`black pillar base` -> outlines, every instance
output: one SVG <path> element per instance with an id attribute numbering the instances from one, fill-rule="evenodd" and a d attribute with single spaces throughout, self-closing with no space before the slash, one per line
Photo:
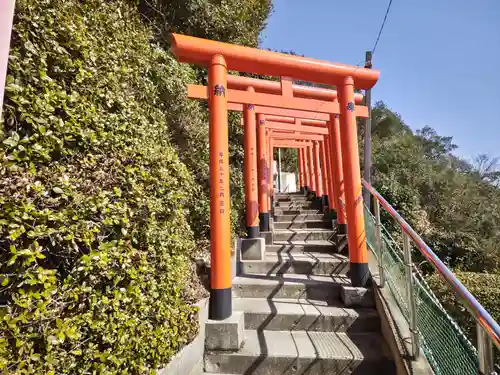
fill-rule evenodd
<path id="1" fill-rule="evenodd" d="M 264 212 L 266 213 L 259 213 L 259 227 L 261 232 L 268 232 L 269 230 L 269 220 L 270 216 L 268 212 Z"/>
<path id="2" fill-rule="evenodd" d="M 299 191 L 302 195 L 304 192 L 304 187 L 301 186 L 299 190 Z"/>
<path id="3" fill-rule="evenodd" d="M 357 287 L 366 287 L 370 278 L 370 274 L 369 270 L 368 263 L 356 263 L 350 262 L 350 277 L 352 286 Z"/>
<path id="4" fill-rule="evenodd" d="M 250 226 L 252 227 L 247 227 L 247 238 L 255 238 L 259 237 L 260 231 L 259 232 L 259 227 L 255 226 Z"/>
<path id="5" fill-rule="evenodd" d="M 271 207 L 270 211 L 273 215 L 274 213 L 274 196 L 273 194 L 270 198 Z"/>
<path id="6" fill-rule="evenodd" d="M 318 196 L 313 200 L 316 202 L 315 204 L 319 210 L 321 212 L 322 212 L 324 207 L 323 204 L 323 198 L 322 196 Z"/>
<path id="7" fill-rule="evenodd" d="M 328 210 L 329 206 L 329 202 L 328 195 L 324 195 L 323 198 L 323 202 L 324 208 L 325 206 Z"/>
<path id="8" fill-rule="evenodd" d="M 330 220 L 336 220 L 337 218 L 337 212 L 332 210 L 328 210 L 325 214 L 325 219 Z"/>
<path id="9" fill-rule="evenodd" d="M 209 319 L 214 320 L 223 320 L 229 318 L 232 314 L 232 288 L 227 288 L 223 289 L 210 289 L 209 308 Z"/>
<path id="10" fill-rule="evenodd" d="M 347 233 L 347 224 L 337 224 L 337 234 L 339 234 L 346 235 Z"/>

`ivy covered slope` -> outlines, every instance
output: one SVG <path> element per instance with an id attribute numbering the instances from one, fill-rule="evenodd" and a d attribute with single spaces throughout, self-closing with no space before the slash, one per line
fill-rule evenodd
<path id="1" fill-rule="evenodd" d="M 172 118 L 179 129 L 191 118 L 200 122 L 200 104 L 185 100 L 184 84 L 195 80 L 195 70 L 176 62 L 172 56 L 156 45 L 150 27 L 143 23 L 134 2 L 86 0 L 17 0 L 0 153 L 0 299 L 0 371 L 12 374 L 148 374 L 167 363 L 180 347 L 190 341 L 197 331 L 193 303 L 198 297 L 190 258 L 196 244 L 190 223 L 196 223 L 197 208 L 193 206 L 198 191 L 192 175 L 171 145 Z"/>

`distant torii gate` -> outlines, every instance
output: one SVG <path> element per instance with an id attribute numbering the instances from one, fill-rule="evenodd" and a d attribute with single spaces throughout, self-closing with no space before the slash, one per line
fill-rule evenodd
<path id="1" fill-rule="evenodd" d="M 228 131 L 227 123 L 228 99 L 245 104 L 275 107 L 281 108 L 285 102 L 286 108 L 340 115 L 340 140 L 344 173 L 345 196 L 350 264 L 350 276 L 353 286 L 366 286 L 369 276 L 364 218 L 358 150 L 354 95 L 354 87 L 365 89 L 372 88 L 378 80 L 379 72 L 374 70 L 266 51 L 181 35 L 172 34 L 172 51 L 179 61 L 197 64 L 209 68 L 209 139 L 210 143 L 211 251 L 211 284 L 209 314 L 210 319 L 224 319 L 232 315 L 230 224 L 229 197 Z M 294 97 L 291 81 L 284 87 L 288 97 L 227 89 L 227 69 L 276 76 L 287 76 L 303 80 L 327 84 L 336 85 L 339 103 Z"/>
<path id="2" fill-rule="evenodd" d="M 341 158 L 340 151 L 331 156 L 330 137 L 326 134 L 324 144 L 320 143 L 323 169 L 327 173 L 323 173 L 323 180 L 325 195 L 329 197 L 328 202 L 328 207 L 331 211 L 335 210 L 335 202 L 340 201 L 340 213 L 338 222 L 342 231 L 345 232 L 345 216 L 343 208 L 344 202 L 342 190 L 343 179 L 341 175 L 338 179 L 339 187 L 335 190 L 334 185 L 332 165 L 332 158 L 337 158 L 336 163 L 341 165 Z M 324 127 L 329 128 L 328 122 L 323 120 L 302 119 L 289 116 L 266 115 L 266 120 L 282 123 L 301 125 L 308 125 L 318 127 Z M 299 149 L 298 157 L 299 179 L 300 191 L 309 190 L 310 186 L 305 182 L 304 175 L 305 171 L 308 171 L 307 167 L 303 162 L 302 158 L 304 158 L 302 151 Z M 242 77 L 238 77 L 247 80 L 261 82 L 272 82 Z M 284 110 L 283 114 L 293 115 L 295 114 L 293 110 Z M 342 194 L 335 199 L 334 196 L 334 191 L 340 191 Z M 314 92 L 309 87 L 308 92 Z M 284 130 L 286 128 L 281 125 Z"/>
<path id="3" fill-rule="evenodd" d="M 300 133 L 294 132 L 294 133 L 274 131 L 270 134 L 270 138 L 274 145 L 274 139 L 297 139 L 313 141 L 312 147 L 306 148 L 308 155 L 307 162 L 309 179 L 311 183 L 311 191 L 315 193 L 318 198 L 322 199 L 327 189 L 323 173 L 325 170 L 325 164 L 324 153 L 322 153 L 325 134 L 324 130 L 328 130 L 325 128 L 318 128 L 319 132 L 315 134 L 305 133 Z"/>
<path id="4" fill-rule="evenodd" d="M 273 146 L 277 148 L 289 148 L 297 150 L 298 158 L 298 165 L 299 173 L 298 175 L 300 191 L 303 192 L 304 190 L 304 182 L 305 184 L 302 168 L 302 158 L 301 160 L 302 151 L 308 147 L 312 147 L 314 142 L 308 141 L 285 140 L 275 139 L 273 142 Z"/>

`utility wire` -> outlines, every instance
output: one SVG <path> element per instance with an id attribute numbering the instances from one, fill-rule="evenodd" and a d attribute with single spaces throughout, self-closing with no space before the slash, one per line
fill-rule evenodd
<path id="1" fill-rule="evenodd" d="M 377 46 L 383 30 L 389 13 L 393 0 L 390 0 L 384 17 L 382 24 L 377 37 L 376 41 L 372 50 L 372 56 L 373 56 Z"/>
<path id="2" fill-rule="evenodd" d="M 375 43 L 373 48 L 371 52 L 373 58 L 374 53 L 379 41 L 387 19 L 393 0 L 390 0 L 387 9 L 382 23 Z M 361 69 L 361 64 L 365 63 L 365 59 L 356 64 L 353 73 L 357 71 L 360 67 Z M 317 111 L 319 110 L 324 103 L 323 101 L 316 109 L 316 117 L 319 113 Z"/>

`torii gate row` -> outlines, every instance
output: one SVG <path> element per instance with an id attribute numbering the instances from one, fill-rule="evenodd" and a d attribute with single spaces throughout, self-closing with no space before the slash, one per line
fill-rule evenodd
<path id="1" fill-rule="evenodd" d="M 278 140 L 273 140 L 272 146 L 275 148 L 296 148 L 298 153 L 299 179 L 300 192 L 310 192 L 314 195 L 317 195 L 322 198 L 320 202 L 322 207 L 324 205 L 330 208 L 329 197 L 332 197 L 330 190 L 331 189 L 330 174 L 328 167 L 328 162 L 326 158 L 326 153 L 321 151 L 324 151 L 323 141 L 317 142 L 310 142 L 306 145 L 293 146 L 277 139 Z M 318 170 L 321 170 L 320 174 L 315 174 L 313 170 L 318 159 L 316 157 L 316 151 L 319 143 L 319 158 L 321 166 Z M 307 158 L 304 160 L 303 152 L 310 156 L 314 156 L 312 162 Z M 303 169 L 303 163 L 307 166 Z M 310 154 L 313 149 L 314 155 Z M 316 189 L 315 185 L 320 186 Z M 312 185 L 312 188 L 307 187 Z"/>
<path id="2" fill-rule="evenodd" d="M 328 162 L 326 167 L 330 170 L 329 189 L 326 199 L 329 209 L 333 211 L 337 208 L 339 231 L 346 232 L 346 221 L 341 152 L 340 148 L 339 133 L 337 129 L 333 136 L 329 138 L 324 148 Z M 282 122 L 316 126 L 329 126 L 327 122 L 338 123 L 338 114 L 316 113 L 287 108 L 279 108 L 249 104 L 248 108 L 252 109 L 257 113 L 266 114 L 266 119 Z M 235 87 L 242 88 L 246 84 L 252 84 L 264 92 L 285 92 L 287 87 L 303 96 L 324 99 L 331 99 L 336 100 L 338 93 L 334 90 L 330 90 L 314 87 L 308 87 L 292 84 L 289 78 L 282 78 L 281 82 L 272 81 L 236 76 L 228 76 L 228 82 L 232 82 Z M 210 95 L 207 86 L 193 85 L 188 85 L 188 97 L 196 99 L 206 99 Z M 259 218 L 261 231 L 267 231 L 269 219 L 268 207 L 260 210 Z M 257 235 L 257 227 L 251 218 L 251 213 L 247 217 L 247 232 L 251 238 Z M 229 102 L 228 110 L 244 111 L 246 104 Z M 368 112 L 365 106 L 355 106 L 356 116 L 365 117 L 365 111 Z M 251 102 L 251 94 L 256 95 L 254 87 L 246 87 L 249 92 L 243 92 L 249 95 L 246 101 Z M 247 206 L 247 211 L 254 207 L 253 200 L 248 197 Z M 259 168 L 270 168 L 270 162 L 257 164 Z M 361 102 L 364 97 L 360 94 L 355 94 L 355 102 Z M 269 95 L 265 98 L 276 97 L 276 95 Z M 237 95 L 237 90 L 229 90 Z M 272 188 L 267 193 L 272 194 Z M 267 170 L 263 173 L 269 175 Z M 268 182 L 271 176 L 267 176 Z M 246 117 L 242 119 L 243 123 Z M 313 187 L 315 187 L 313 178 Z"/>
<path id="3" fill-rule="evenodd" d="M 330 150 L 331 146 L 329 137 L 326 137 L 324 144 L 320 142 L 320 147 L 321 165 L 323 189 L 320 189 L 318 195 L 323 198 L 321 203 L 326 204 L 331 211 L 336 211 L 336 201 L 340 208 L 338 218 L 339 228 L 340 232 L 345 231 L 345 224 L 344 201 L 342 185 L 342 177 L 339 178 L 339 185 L 337 189 L 340 193 L 338 197 L 335 197 L 336 190 L 334 186 L 332 166 L 332 156 Z M 329 127 L 328 122 L 319 120 L 306 120 L 290 117 L 269 115 L 271 116 L 266 116 L 266 125 L 271 124 L 270 128 L 288 130 L 294 130 L 306 132 L 314 132 L 327 135 L 328 133 L 326 128 L 320 130 L 316 127 Z M 316 184 L 314 179 L 306 179 L 302 170 L 309 171 L 311 168 L 306 166 L 302 167 L 302 152 L 299 151 L 299 185 L 302 190 L 310 191 L 316 194 Z M 309 127 L 299 126 L 304 122 L 313 125 Z M 333 157 L 338 157 L 337 164 L 342 164 L 337 152 Z M 277 122 L 297 125 L 295 126 L 287 126 L 283 124 L 278 125 L 278 124 Z M 269 122 L 268 120 L 275 120 L 276 122 Z M 308 159 L 306 157 L 306 164 Z"/>
<path id="4" fill-rule="evenodd" d="M 323 145 L 323 141 L 299 141 L 280 139 L 279 134 L 274 134 L 275 137 L 270 137 L 272 148 L 292 148 L 297 149 L 298 157 L 298 163 L 300 171 L 299 174 L 299 181 L 300 191 L 304 192 L 305 187 L 303 182 L 304 176 L 302 173 L 302 159 L 301 161 L 302 151 L 310 149 L 316 146 L 315 151 L 319 142 L 321 151 Z M 319 156 L 321 164 L 321 179 L 316 183 L 322 184 L 320 189 L 318 195 L 323 198 L 321 203 L 328 202 L 328 197 L 329 189 L 327 173 L 329 174 L 327 164 L 326 155 L 320 153 Z M 309 166 L 308 172 L 312 172 L 312 168 Z M 315 179 L 308 175 L 308 180 Z"/>
<path id="5" fill-rule="evenodd" d="M 268 166 L 272 165 L 273 157 L 273 150 L 279 143 L 287 140 L 290 141 L 298 140 L 305 141 L 312 141 L 307 147 L 313 159 L 308 160 L 310 180 L 314 182 L 314 191 L 312 188 L 310 192 L 322 202 L 327 199 L 325 196 L 327 183 L 326 180 L 326 162 L 324 152 L 322 155 L 320 151 L 324 141 L 324 135 L 328 133 L 326 128 L 312 128 L 317 131 L 314 135 L 310 129 L 310 133 L 306 133 L 294 131 L 290 132 L 289 128 L 284 130 L 269 128 L 268 137 L 269 150 L 268 159 Z M 267 207 L 272 210 L 273 185 L 271 176 L 268 173 L 268 202 L 271 201 L 271 205 Z M 263 226 L 267 224 L 264 221 L 260 227 L 260 230 L 267 231 L 270 229 Z M 267 120 L 264 125 L 267 127 Z M 314 164 L 314 173 L 313 170 L 313 162 Z"/>
<path id="6" fill-rule="evenodd" d="M 264 192 L 257 193 L 256 180 L 253 169 L 252 161 L 247 158 L 244 164 L 250 167 L 245 173 L 246 199 L 246 214 L 247 234 L 248 238 L 254 238 L 259 236 L 259 230 L 265 232 L 269 231 L 270 212 L 273 205 L 272 177 L 270 172 L 272 161 L 272 151 L 270 148 L 259 155 L 261 162 L 257 163 L 258 179 L 267 181 L 268 189 Z M 323 120 L 303 119 L 271 115 L 278 122 L 265 122 L 266 128 L 302 131 L 308 131 L 323 134 L 328 134 L 327 122 Z M 252 128 L 253 121 L 249 116 L 245 115 L 242 120 L 243 124 L 248 123 L 249 127 L 245 129 L 246 138 L 245 155 L 253 158 L 254 154 Z M 188 97 L 196 99 L 206 99 L 209 95 L 209 90 L 207 86 L 188 85 Z M 336 98 L 336 91 L 317 88 L 306 88 L 310 94 L 314 94 L 317 90 L 321 93 L 327 92 L 330 98 Z M 249 94 L 246 101 L 251 102 L 253 96 L 260 96 L 250 86 L 245 94 Z M 244 111 L 251 110 L 255 111 L 255 105 L 246 103 L 237 108 Z M 297 114 L 293 109 L 287 108 L 279 109 L 290 112 L 281 114 L 296 115 L 304 115 L 301 113 Z M 286 99 L 280 105 L 290 107 L 294 104 L 286 104 L 287 97 L 268 95 L 277 98 Z M 321 126 L 321 129 L 303 126 L 302 123 L 308 123 L 315 126 Z M 320 195 L 321 202 L 335 201 Z M 294 122 L 295 126 L 286 125 L 280 121 Z M 267 82 L 263 80 L 252 79 L 252 83 Z M 257 138 L 260 142 L 264 142 L 265 135 Z M 333 203 L 329 203 L 329 209 L 334 209 Z M 281 86 L 292 83 L 284 81 Z M 362 99 L 362 95 L 358 95 L 358 100 Z M 243 77 L 234 76 L 235 80 Z M 258 204 L 255 196 L 259 195 Z M 316 188 L 311 191 L 316 194 Z M 280 82 L 273 82 L 279 86 Z M 260 182 L 259 187 L 264 185 Z M 340 222 L 341 226 L 346 224 Z"/>
<path id="7" fill-rule="evenodd" d="M 321 156 L 321 161 L 319 161 L 320 155 L 318 147 L 318 141 L 322 144 L 324 140 L 323 136 L 327 134 L 328 129 L 315 127 L 306 127 L 310 133 L 304 133 L 291 130 L 292 128 L 288 127 L 276 129 L 268 126 L 264 115 L 258 115 L 259 119 L 259 160 L 264 162 L 259 163 L 258 171 L 259 175 L 258 202 L 258 220 L 256 211 L 255 198 L 251 195 L 246 195 L 246 209 L 247 231 L 249 239 L 259 236 L 258 230 L 265 232 L 269 232 L 269 220 L 273 205 L 273 183 L 270 171 L 273 159 L 274 139 L 287 140 L 295 140 L 299 139 L 303 140 L 316 141 L 316 153 L 318 158 L 314 157 L 307 161 L 309 166 L 310 181 L 314 181 L 311 191 L 318 198 L 323 202 L 328 198 L 324 197 L 322 186 L 326 186 L 326 173 L 321 177 L 319 164 L 313 169 L 312 162 L 320 162 L 324 170 L 326 170 L 326 162 Z M 245 115 L 245 124 L 248 124 L 253 120 L 248 118 L 251 114 Z M 245 128 L 245 134 L 251 133 L 252 129 Z M 254 161 L 250 160 L 245 166 L 250 164 Z M 297 127 L 301 130 L 305 127 Z M 317 176 L 313 175 L 317 170 Z M 250 124 L 249 128 L 254 127 Z"/>
<path id="8" fill-rule="evenodd" d="M 328 120 L 336 114 L 340 115 L 340 137 L 339 141 L 342 146 L 342 164 L 344 168 L 345 202 L 346 209 L 350 266 L 350 276 L 353 286 L 365 286 L 369 278 L 367 258 L 366 236 L 364 231 L 363 200 L 361 191 L 354 92 L 354 88 L 369 89 L 375 85 L 380 73 L 374 70 L 266 51 L 181 35 L 172 34 L 172 51 L 179 61 L 196 64 L 208 68 L 209 93 L 205 90 L 209 103 L 210 190 L 211 202 L 210 218 L 211 236 L 211 264 L 209 318 L 220 320 L 228 318 L 232 313 L 232 288 L 229 189 L 228 132 L 227 122 L 228 98 L 239 99 L 240 104 L 248 104 L 329 114 Z M 227 69 L 265 75 L 293 77 L 297 79 L 333 85 L 337 87 L 338 103 L 327 101 L 294 97 L 291 79 L 282 84 L 282 96 L 259 93 L 253 99 L 251 87 L 244 91 L 228 91 L 227 86 Z M 255 118 L 254 113 L 247 108 L 247 117 Z M 259 124 L 259 134 L 266 129 Z M 245 130 L 250 127 L 245 121 Z"/>
<path id="9" fill-rule="evenodd" d="M 272 146 L 275 147 L 275 139 L 299 139 L 313 141 L 311 146 L 306 148 L 307 156 L 305 160 L 305 173 L 307 173 L 308 191 L 312 193 L 314 197 L 319 199 L 322 207 L 325 202 L 329 193 L 329 178 L 330 174 L 325 151 L 325 133 L 322 132 L 318 134 L 294 133 L 285 132 L 273 130 L 270 135 L 270 141 Z M 299 169 L 299 184 L 303 189 L 302 181 L 304 177 L 300 175 L 300 166 Z M 299 155 L 299 164 L 303 163 L 302 162 L 300 154 Z"/>
<path id="10" fill-rule="evenodd" d="M 266 119 L 273 119 L 277 122 L 308 124 L 315 126 L 328 126 L 328 120 L 335 122 L 333 118 L 336 114 L 315 113 L 287 108 L 279 108 L 249 104 L 254 102 L 253 98 L 262 95 L 254 92 L 253 86 L 247 88 L 247 92 L 235 90 L 228 90 L 228 101 L 231 102 L 230 93 L 235 97 L 242 93 L 248 95 L 242 99 L 232 99 L 236 101 L 241 100 L 246 104 L 237 103 L 229 103 L 228 110 L 245 111 L 246 105 L 257 113 L 278 113 L 274 110 L 279 110 L 279 115 L 266 115 Z M 235 86 L 240 88 L 247 84 L 253 84 L 265 91 L 277 92 L 286 88 L 286 83 L 303 96 L 323 98 L 336 100 L 338 93 L 334 90 L 330 90 L 313 87 L 303 87 L 291 84 L 291 80 L 278 82 L 235 76 L 228 76 Z M 331 155 L 326 156 L 330 164 L 326 167 L 331 170 L 330 163 L 340 172 L 334 171 L 329 172 L 331 176 L 337 175 L 338 187 L 332 186 L 328 190 L 330 199 L 325 199 L 331 211 L 339 206 L 338 219 L 341 231 L 346 231 L 343 190 L 343 177 L 341 171 L 341 154 L 339 150 L 329 144 L 333 141 L 335 146 L 341 144 L 334 139 L 332 141 L 328 140 L 328 145 L 324 147 L 327 153 L 334 152 L 334 161 Z M 206 99 L 209 95 L 209 87 L 197 85 L 188 85 L 188 97 L 196 99 Z M 253 214 L 247 214 L 247 232 L 250 239 L 258 235 L 257 228 Z M 262 203 L 259 202 L 261 208 L 259 218 L 261 231 L 267 231 L 269 219 L 268 207 L 262 209 Z M 365 117 L 366 106 L 355 106 L 356 114 L 361 117 Z M 276 97 L 287 100 L 291 98 L 267 94 L 261 101 L 269 103 L 271 97 L 275 99 Z M 248 196 L 246 207 L 249 212 L 255 206 L 253 198 Z M 334 110 L 328 106 L 332 102 L 319 102 L 319 107 L 325 107 L 325 111 Z M 258 168 L 270 168 L 270 163 L 258 163 Z M 310 102 L 304 99 L 302 108 L 310 108 Z M 355 94 L 355 101 L 362 102 L 363 96 L 359 94 Z M 279 104 L 287 107 L 294 105 L 282 102 Z M 329 185 L 336 183 L 334 179 L 330 178 Z M 268 182 L 270 180 L 269 172 L 265 170 Z M 319 116 L 324 119 L 318 120 L 314 118 Z M 256 189 L 250 189 L 249 194 Z M 272 188 L 267 193 L 272 194 Z M 298 116 L 305 117 L 307 118 L 298 118 Z M 245 122 L 246 117 L 241 121 Z M 281 126 L 276 124 L 275 127 Z"/>
<path id="11" fill-rule="evenodd" d="M 324 170 L 328 173 L 324 173 L 323 177 L 326 194 L 324 195 L 326 203 L 330 211 L 336 211 L 336 205 L 339 205 L 337 222 L 339 226 L 339 232 L 346 232 L 345 221 L 343 187 L 343 179 L 341 165 L 341 158 L 338 151 L 332 153 L 332 148 L 329 135 L 327 136 L 321 154 L 325 154 L 325 166 Z M 328 121 L 303 119 L 291 117 L 294 113 L 294 111 L 285 109 L 283 113 L 291 116 L 286 116 L 266 115 L 266 124 L 269 120 L 282 123 L 295 124 L 306 124 L 313 126 L 329 127 Z M 307 163 L 307 158 L 305 158 L 303 152 L 299 151 L 298 163 L 299 165 L 299 185 L 302 191 L 310 191 L 314 193 L 315 190 L 310 189 L 311 185 L 309 181 L 311 181 L 305 174 L 309 169 L 304 163 Z M 271 82 L 261 80 L 251 79 L 247 79 L 253 82 Z M 337 175 L 338 186 L 335 185 L 334 175 Z M 309 93 L 317 88 L 308 88 Z M 333 171 L 334 166 L 337 166 L 337 172 Z M 314 179 L 312 179 L 312 188 L 314 186 Z M 241 122 L 244 123 L 244 118 Z"/>

